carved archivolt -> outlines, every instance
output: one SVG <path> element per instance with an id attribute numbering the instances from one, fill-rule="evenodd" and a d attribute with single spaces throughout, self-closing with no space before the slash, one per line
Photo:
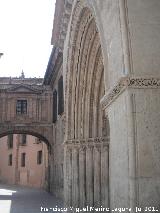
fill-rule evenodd
<path id="1" fill-rule="evenodd" d="M 102 127 L 102 122 L 99 118 L 102 113 L 98 111 L 101 110 L 100 105 L 100 101 L 99 96 L 104 96 L 104 86 L 103 69 L 104 71 L 103 63 L 102 54 L 99 36 L 97 29 L 95 20 L 90 10 L 81 3 L 79 2 L 72 15 L 72 19 L 70 33 L 69 49 L 68 50 L 67 74 L 66 78 L 67 80 L 66 85 L 67 89 L 66 100 L 66 139 L 97 137 L 101 135 L 100 130 L 97 130 L 98 126 Z M 99 126 L 99 121 L 101 123 Z"/>
<path id="2" fill-rule="evenodd" d="M 90 9 L 82 4 L 86 1 L 77 1 L 74 10 L 73 8 L 69 40 L 67 69 L 66 96 L 66 135 L 64 144 L 66 167 L 64 171 L 64 178 L 70 181 L 65 181 L 64 186 L 67 190 L 64 197 L 66 205 L 79 206 L 92 205 L 89 197 L 96 197 L 98 191 L 94 190 L 94 184 L 99 190 L 101 186 L 100 180 L 106 179 L 106 175 L 105 171 L 109 168 L 107 163 L 105 167 L 102 163 L 102 160 L 108 160 L 109 137 L 104 133 L 104 129 L 108 123 L 105 119 L 107 119 L 101 109 L 100 104 L 100 100 L 104 95 L 105 88 L 104 87 L 104 68 L 99 33 L 98 33 L 95 20 Z M 102 196 L 107 198 L 108 193 L 104 194 L 102 190 Z M 102 167 L 104 171 L 100 171 Z M 97 200 L 101 201 L 97 196 Z"/>
<path id="3" fill-rule="evenodd" d="M 149 89 L 156 88 L 160 88 L 160 78 L 156 78 L 152 77 L 151 78 L 135 77 L 122 77 L 118 83 L 101 99 L 101 103 L 102 109 L 104 109 L 108 107 L 122 92 L 128 88 L 138 89 L 142 89 L 151 88 Z"/>

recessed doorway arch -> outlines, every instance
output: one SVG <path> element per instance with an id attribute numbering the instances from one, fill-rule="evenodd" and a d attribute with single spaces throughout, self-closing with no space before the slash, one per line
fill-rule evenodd
<path id="1" fill-rule="evenodd" d="M 76 206 L 83 207 L 87 205 L 97 207 L 102 205 L 107 208 L 109 204 L 109 133 L 110 130 L 108 117 L 101 107 L 100 102 L 105 93 L 104 66 L 102 53 L 102 49 L 98 30 L 95 19 L 91 10 L 81 1 L 77 1 L 72 13 L 72 17 L 70 31 L 70 35 L 68 45 L 68 58 L 66 74 L 66 95 L 65 99 L 66 107 L 66 131 L 64 147 L 65 153 L 65 167 L 64 182 L 65 205 L 70 206 Z"/>

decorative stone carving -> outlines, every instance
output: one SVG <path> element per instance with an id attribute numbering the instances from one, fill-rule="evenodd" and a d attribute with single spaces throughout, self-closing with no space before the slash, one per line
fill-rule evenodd
<path id="1" fill-rule="evenodd" d="M 160 78 L 129 78 L 128 81 L 128 85 L 129 87 L 140 88 L 155 88 L 160 87 Z"/>
<path id="2" fill-rule="evenodd" d="M 81 145 L 79 149 L 80 154 L 81 153 L 84 153 L 86 149 L 86 146 L 82 145 Z"/>
<path id="3" fill-rule="evenodd" d="M 105 109 L 108 105 L 109 107 L 109 105 L 114 99 L 118 97 L 118 95 L 122 93 L 126 87 L 128 85 L 126 85 L 127 83 L 126 78 L 122 78 L 114 88 L 108 92 L 109 93 L 105 95 L 101 100 L 101 104 L 103 109 Z"/>
<path id="4" fill-rule="evenodd" d="M 101 99 L 101 103 L 102 109 L 104 109 L 108 107 L 125 89 L 130 88 L 138 89 L 149 88 L 160 88 L 160 78 L 152 78 L 134 77 L 122 77 L 119 82 Z"/>
<path id="5" fill-rule="evenodd" d="M 105 138 L 100 137 L 99 138 L 95 138 L 81 139 L 74 139 L 65 141 L 63 145 L 68 148 L 72 148 L 74 147 L 78 148 L 80 152 L 82 152 L 86 150 L 86 148 L 94 148 L 94 147 L 98 149 L 99 149 L 99 151 L 105 147 L 107 147 L 108 150 L 109 144 L 109 137 L 103 137 Z"/>

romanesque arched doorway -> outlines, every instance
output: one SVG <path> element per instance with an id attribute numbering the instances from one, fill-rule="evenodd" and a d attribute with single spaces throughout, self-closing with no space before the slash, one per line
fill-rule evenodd
<path id="1" fill-rule="evenodd" d="M 66 117 L 65 154 L 64 158 L 65 162 L 64 186 L 65 204 L 68 206 L 77 206 L 82 207 L 87 206 L 102 206 L 107 207 L 108 205 L 109 182 L 108 153 L 109 131 L 109 124 L 108 119 L 105 114 L 100 105 L 100 100 L 104 95 L 105 90 L 104 83 L 104 70 L 101 45 L 98 31 L 95 20 L 91 12 L 91 10 L 84 6 L 82 2 L 78 2 L 73 11 L 71 24 L 67 68 L 68 68 L 66 78 Z"/>

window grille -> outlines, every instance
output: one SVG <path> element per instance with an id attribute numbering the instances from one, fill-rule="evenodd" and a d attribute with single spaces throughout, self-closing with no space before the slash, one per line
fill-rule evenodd
<path id="1" fill-rule="evenodd" d="M 27 100 L 17 100 L 16 110 L 16 114 L 27 114 Z"/>

